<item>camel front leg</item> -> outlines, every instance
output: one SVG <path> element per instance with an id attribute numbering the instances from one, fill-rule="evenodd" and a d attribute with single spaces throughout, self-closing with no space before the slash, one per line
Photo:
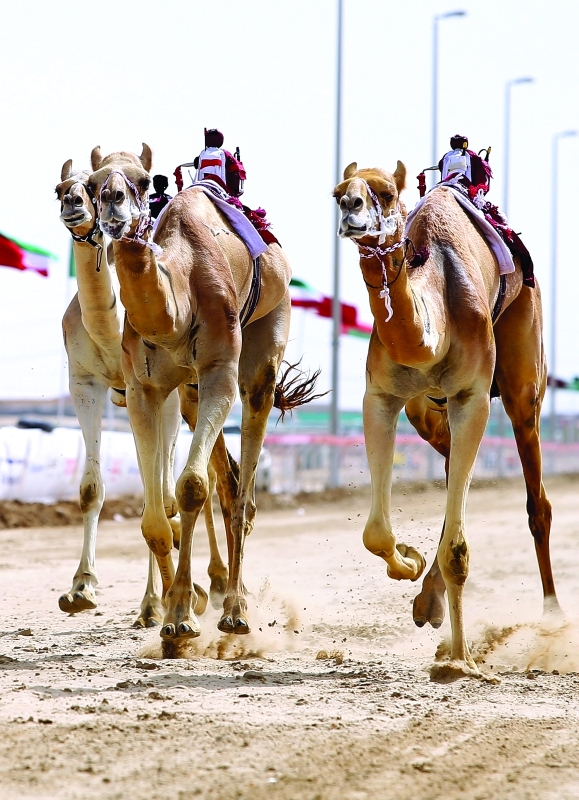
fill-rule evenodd
<path id="1" fill-rule="evenodd" d="M 437 553 L 438 564 L 447 590 L 452 637 L 450 661 L 442 664 L 435 664 L 431 669 L 431 678 L 436 679 L 468 675 L 479 677 L 480 673 L 470 654 L 464 630 L 463 591 L 469 569 L 469 551 L 465 523 L 466 501 L 476 457 L 489 417 L 490 402 L 488 390 L 463 396 L 456 396 L 448 399 L 448 410 L 451 433 L 451 447 L 449 463 L 447 499 L 445 525 Z"/>
<path id="2" fill-rule="evenodd" d="M 216 440 L 231 409 L 235 396 L 237 373 L 236 363 L 221 362 L 216 358 L 205 369 L 197 366 L 199 385 L 199 410 L 186 467 L 178 480 L 176 493 L 181 517 L 181 539 L 178 564 L 174 580 L 165 598 L 166 611 L 161 634 L 162 638 L 168 642 L 199 636 L 200 627 L 194 611 L 198 597 L 191 575 L 191 561 L 194 527 L 201 510 L 209 497 L 208 463 Z"/>
<path id="3" fill-rule="evenodd" d="M 363 534 L 364 545 L 369 551 L 386 560 L 388 576 L 396 580 L 407 579 L 414 581 L 419 578 L 425 568 L 425 559 L 414 547 L 398 543 L 392 528 L 390 510 L 392 475 L 397 418 L 404 403 L 400 398 L 383 393 L 369 385 L 365 393 L 363 409 L 365 443 L 371 476 L 372 494 L 371 510 Z"/>
<path id="4" fill-rule="evenodd" d="M 165 512 L 163 493 L 163 449 L 162 426 L 163 405 L 168 394 L 154 387 L 144 387 L 134 378 L 127 386 L 127 408 L 136 445 L 144 490 L 144 508 L 141 526 L 142 533 L 157 562 L 161 574 L 163 598 L 171 585 L 175 574 L 171 554 L 173 539 L 173 533 Z"/>
<path id="5" fill-rule="evenodd" d="M 75 573 L 70 591 L 60 597 L 58 603 L 62 611 L 72 614 L 97 607 L 96 590 L 98 579 L 95 567 L 97 526 L 105 495 L 105 489 L 101 474 L 100 463 L 100 452 L 102 416 L 107 390 L 107 386 L 92 377 L 71 375 L 70 390 L 85 444 L 86 452 L 85 466 L 80 485 L 79 499 L 84 531 L 82 552 L 79 565 Z"/>

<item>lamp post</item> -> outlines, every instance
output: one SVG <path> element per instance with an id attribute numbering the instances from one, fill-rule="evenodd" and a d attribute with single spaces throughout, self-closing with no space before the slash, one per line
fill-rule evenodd
<path id="1" fill-rule="evenodd" d="M 505 87 L 504 126 L 504 151 L 503 188 L 503 193 L 502 212 L 508 217 L 509 184 L 510 146 L 510 129 L 511 107 L 511 88 L 516 85 L 533 83 L 535 78 L 529 77 L 519 77 L 521 78 L 512 79 L 506 82 Z"/>
<path id="2" fill-rule="evenodd" d="M 557 326 L 556 322 L 557 306 L 557 260 L 558 226 L 558 178 L 559 144 L 561 139 L 579 135 L 578 130 L 569 130 L 555 133 L 552 140 L 552 160 L 551 173 L 552 177 L 551 200 L 551 323 L 550 361 L 549 370 L 551 377 L 550 408 L 549 421 L 551 441 L 555 440 L 556 414 L 556 384 Z"/>
<path id="3" fill-rule="evenodd" d="M 432 89 L 432 165 L 437 164 L 439 159 L 438 152 L 437 134 L 438 126 L 438 24 L 440 20 L 456 17 L 461 17 L 466 16 L 467 12 L 463 10 L 456 10 L 433 16 L 433 53 L 432 74 L 433 78 Z"/>
<path id="4" fill-rule="evenodd" d="M 340 217 L 339 208 L 336 207 L 335 218 L 336 222 L 333 233 L 334 253 L 333 264 L 333 289 L 332 312 L 333 323 L 332 340 L 332 381 L 330 423 L 330 433 L 337 436 L 340 429 L 339 406 L 339 367 L 341 324 L 340 282 L 340 250 L 341 242 L 337 234 Z M 343 0 L 337 0 L 337 57 L 336 90 L 335 149 L 335 185 L 339 183 L 341 179 L 342 103 L 342 70 L 343 38 Z M 339 485 L 337 453 L 337 448 L 332 448 L 330 479 L 330 486 L 334 487 Z"/>

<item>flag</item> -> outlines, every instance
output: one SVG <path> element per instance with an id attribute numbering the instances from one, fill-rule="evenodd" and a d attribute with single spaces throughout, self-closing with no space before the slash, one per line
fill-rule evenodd
<path id="1" fill-rule="evenodd" d="M 55 260 L 58 258 L 48 251 L 22 242 L 8 237 L 0 233 L 0 266 L 8 267 L 18 269 L 22 271 L 33 271 L 45 277 L 48 277 L 48 269 L 50 260 Z"/>
<path id="2" fill-rule="evenodd" d="M 293 277 L 290 282 L 291 305 L 311 311 L 322 317 L 333 318 L 333 298 L 322 295 L 304 281 Z M 372 331 L 372 326 L 358 320 L 358 309 L 351 304 L 341 303 L 341 333 L 368 339 Z"/>

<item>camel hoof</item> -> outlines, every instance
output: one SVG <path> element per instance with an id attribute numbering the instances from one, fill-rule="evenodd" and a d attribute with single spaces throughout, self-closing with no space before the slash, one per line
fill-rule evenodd
<path id="1" fill-rule="evenodd" d="M 469 663 L 465 660 L 453 660 L 436 664 L 431 665 L 430 674 L 431 681 L 445 684 L 454 682 L 464 678 L 475 678 L 493 684 L 499 684 L 500 680 L 496 676 L 481 672 L 473 662 Z"/>
<path id="2" fill-rule="evenodd" d="M 162 627 L 161 634 L 160 634 L 163 639 L 171 641 L 171 640 L 175 639 L 176 635 L 176 630 L 174 624 L 168 624 Z"/>
<path id="3" fill-rule="evenodd" d="M 387 564 L 387 573 L 390 578 L 397 580 L 407 579 L 414 582 L 420 578 L 426 566 L 426 561 L 420 552 L 411 546 L 399 543 L 396 546 L 398 557 L 396 564 Z"/>
<path id="4" fill-rule="evenodd" d="M 244 635 L 250 633 L 250 628 L 247 620 L 242 618 L 238 618 L 235 622 L 235 628 L 234 632 L 238 635 Z"/>
<path id="5" fill-rule="evenodd" d="M 97 608 L 97 603 L 93 596 L 84 590 L 84 591 L 76 590 L 74 594 L 68 593 L 61 596 L 58 601 L 59 607 L 65 613 L 73 614 L 88 610 L 93 610 Z"/>
<path id="6" fill-rule="evenodd" d="M 207 607 L 208 601 L 208 596 L 204 589 L 200 586 L 194 583 L 194 588 L 196 592 L 197 596 L 197 600 L 195 606 L 194 611 L 196 615 L 202 615 L 205 611 Z"/>
<path id="7" fill-rule="evenodd" d="M 217 626 L 220 631 L 224 633 L 234 633 L 234 625 L 232 617 L 230 615 L 226 615 L 222 617 Z"/>
<path id="8" fill-rule="evenodd" d="M 443 622 L 445 613 L 444 601 L 444 597 L 431 590 L 423 588 L 421 592 L 414 598 L 413 605 L 413 618 L 416 626 L 422 628 L 428 621 L 434 629 L 440 628 Z"/>
<path id="9" fill-rule="evenodd" d="M 178 634 L 179 638 L 195 638 L 199 636 L 201 632 L 199 627 L 194 628 L 189 623 L 181 622 L 178 627 Z"/>

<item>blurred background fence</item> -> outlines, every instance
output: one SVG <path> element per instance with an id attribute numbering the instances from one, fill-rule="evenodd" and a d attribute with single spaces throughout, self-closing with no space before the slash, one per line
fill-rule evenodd
<path id="1" fill-rule="evenodd" d="M 283 436 L 269 435 L 266 440 L 266 446 L 271 458 L 270 491 L 288 493 L 319 491 L 328 486 L 332 465 L 332 459 L 336 459 L 340 486 L 360 487 L 371 483 L 362 435 L 339 437 L 308 435 Z M 394 461 L 394 480 L 411 481 L 427 481 L 445 478 L 444 459 L 417 435 L 403 434 L 397 437 Z M 489 436 L 483 439 L 474 471 L 474 478 L 485 479 L 522 475 L 522 471 L 514 439 Z M 579 472 L 579 443 L 543 442 L 543 470 L 547 474 Z"/>

